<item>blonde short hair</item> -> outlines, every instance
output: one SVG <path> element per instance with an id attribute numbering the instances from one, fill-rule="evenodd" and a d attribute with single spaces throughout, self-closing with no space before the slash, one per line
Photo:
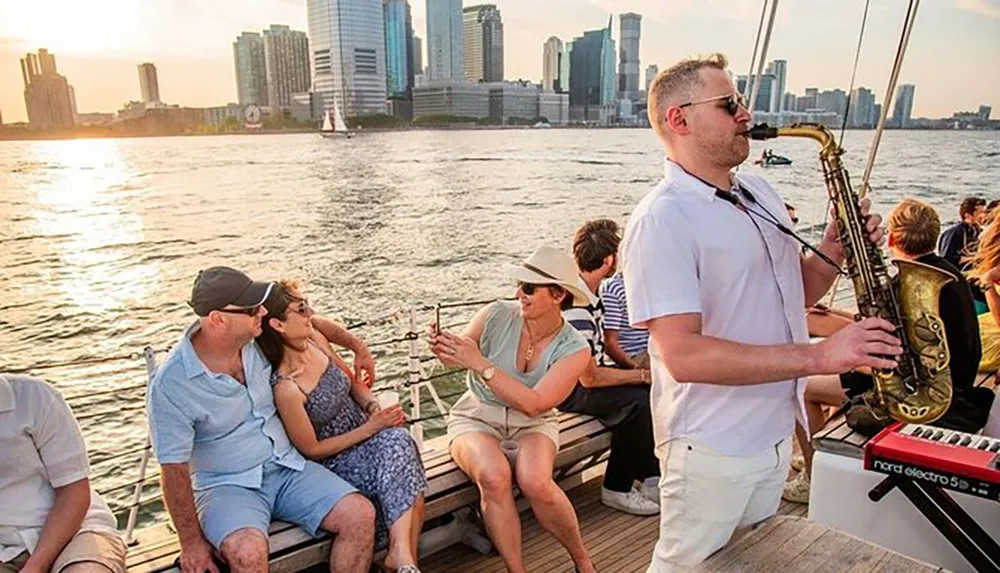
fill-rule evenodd
<path id="1" fill-rule="evenodd" d="M 906 198 L 889 214 L 888 231 L 895 245 L 908 255 L 917 256 L 934 251 L 941 228 L 939 216 L 935 210 L 927 203 L 911 198 Z"/>
<path id="2" fill-rule="evenodd" d="M 727 57 L 719 52 L 707 55 L 694 57 L 682 60 L 659 73 L 649 88 L 647 113 L 650 122 L 657 134 L 662 136 L 663 124 L 668 106 L 682 103 L 681 100 L 688 101 L 692 98 L 699 88 L 703 87 L 703 81 L 700 74 L 701 69 L 708 67 L 723 70 L 727 70 L 728 62 Z"/>

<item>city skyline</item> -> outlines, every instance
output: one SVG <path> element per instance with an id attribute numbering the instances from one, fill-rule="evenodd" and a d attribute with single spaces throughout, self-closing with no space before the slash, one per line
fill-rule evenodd
<path id="1" fill-rule="evenodd" d="M 135 73 L 137 63 L 148 61 L 156 63 L 162 100 L 183 105 L 209 106 L 237 100 L 232 61 L 232 40 L 242 32 L 262 30 L 276 23 L 306 29 L 306 0 L 270 0 L 251 4 L 222 0 L 208 7 L 192 3 L 151 0 L 140 10 L 124 0 L 95 0 L 85 8 L 60 0 L 40 0 L 34 4 L 0 7 L 0 107 L 7 123 L 26 119 L 17 60 L 26 53 L 43 47 L 60 56 L 60 71 L 75 85 L 80 111 L 115 111 L 124 101 L 140 99 Z M 660 69 L 689 54 L 718 50 L 728 54 L 734 74 L 746 74 L 760 8 L 757 0 L 680 0 L 668 3 L 651 0 L 550 0 L 542 4 L 525 0 L 495 0 L 504 17 L 506 78 L 542 80 L 542 45 L 551 35 L 569 41 L 585 30 L 598 29 L 614 14 L 613 38 L 619 42 L 618 15 L 631 11 L 643 15 L 640 69 L 655 63 Z M 1000 4 L 994 0 L 950 0 L 922 5 L 900 82 L 920 85 L 912 116 L 940 117 L 984 104 L 996 105 L 1000 79 L 989 72 L 1000 53 Z M 863 1 L 851 6 L 829 0 L 787 0 L 780 5 L 768 59 L 788 60 L 787 91 L 802 93 L 806 87 L 847 89 Z M 906 6 L 877 1 L 872 6 L 856 84 L 883 94 Z M 418 35 L 426 32 L 425 1 L 413 0 L 413 28 Z M 50 13 L 64 15 L 53 23 Z"/>

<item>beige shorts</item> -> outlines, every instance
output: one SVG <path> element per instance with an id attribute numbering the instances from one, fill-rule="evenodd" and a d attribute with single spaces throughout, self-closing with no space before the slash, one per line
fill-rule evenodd
<path id="1" fill-rule="evenodd" d="M 51 573 L 59 573 L 71 565 L 87 562 L 96 563 L 105 567 L 114 573 L 126 573 L 126 547 L 116 533 L 108 531 L 83 531 L 77 533 L 66 546 L 53 563 Z M 9 562 L 0 564 L 0 573 L 16 573 L 23 568 L 29 557 L 28 553 L 24 552 Z"/>
<path id="2" fill-rule="evenodd" d="M 499 440 L 518 440 L 519 437 L 529 433 L 540 433 L 549 438 L 558 448 L 559 440 L 558 414 L 554 409 L 540 416 L 530 417 L 516 409 L 482 402 L 469 390 L 451 408 L 447 424 L 449 443 L 462 434 L 470 432 L 483 432 L 493 435 Z"/>

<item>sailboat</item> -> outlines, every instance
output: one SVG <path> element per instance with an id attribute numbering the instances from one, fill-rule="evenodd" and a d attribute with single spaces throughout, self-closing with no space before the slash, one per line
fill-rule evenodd
<path id="1" fill-rule="evenodd" d="M 320 131 L 320 135 L 326 138 L 330 138 L 343 136 L 349 138 L 352 136 L 338 107 L 335 105 L 332 111 L 328 111 L 324 117 L 323 124 Z"/>

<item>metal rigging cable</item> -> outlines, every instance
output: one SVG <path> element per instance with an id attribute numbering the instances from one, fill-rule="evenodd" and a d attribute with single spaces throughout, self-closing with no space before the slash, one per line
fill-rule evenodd
<path id="1" fill-rule="evenodd" d="M 865 197 L 869 189 L 869 183 L 888 112 L 889 105 L 896 87 L 910 36 L 916 17 L 919 6 L 919 0 L 910 0 L 907 11 L 906 18 L 901 35 L 893 68 L 884 98 L 878 126 L 871 145 L 867 164 L 863 175 L 859 197 Z"/>
<path id="2" fill-rule="evenodd" d="M 744 93 L 742 94 L 747 101 L 749 101 L 751 85 L 749 78 L 752 77 L 755 66 L 764 22 L 766 17 L 767 11 L 768 0 L 763 0 L 761 15 L 756 36 L 747 78 L 748 80 L 744 87 Z"/>
<path id="3" fill-rule="evenodd" d="M 847 121 L 851 108 L 851 94 L 853 93 L 858 65 L 863 41 L 870 4 L 870 0 L 866 0 L 858 39 L 848 94 L 848 98 L 847 105 L 842 123 L 840 141 L 838 145 L 842 146 L 846 130 Z"/>

